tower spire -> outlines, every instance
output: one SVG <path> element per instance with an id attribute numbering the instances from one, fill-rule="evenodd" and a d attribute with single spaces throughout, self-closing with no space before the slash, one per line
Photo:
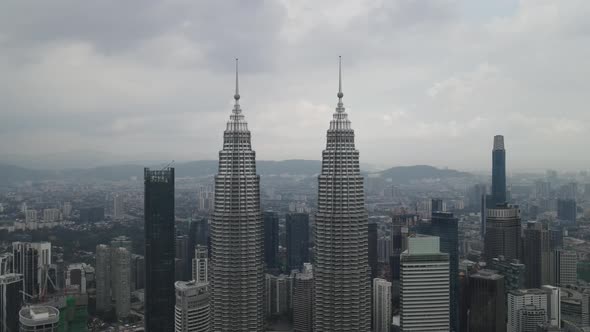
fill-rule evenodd
<path id="1" fill-rule="evenodd" d="M 239 103 L 240 96 L 239 91 L 239 86 L 238 67 L 238 58 L 235 58 L 235 89 L 234 100 L 235 100 L 233 112 L 237 114 L 241 111 Z"/>
<path id="2" fill-rule="evenodd" d="M 339 56 L 339 91 L 337 95 L 337 96 L 339 99 L 339 104 L 342 103 L 342 99 L 343 95 L 342 90 L 342 80 L 341 63 L 341 56 Z"/>

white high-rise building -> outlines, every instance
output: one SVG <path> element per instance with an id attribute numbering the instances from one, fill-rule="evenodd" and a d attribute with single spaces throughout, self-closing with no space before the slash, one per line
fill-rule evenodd
<path id="1" fill-rule="evenodd" d="M 310 263 L 305 263 L 302 273 L 296 273 L 293 282 L 292 311 L 293 309 L 293 324 L 294 332 L 313 332 L 313 270 Z"/>
<path id="2" fill-rule="evenodd" d="M 113 248 L 111 260 L 112 258 L 113 280 L 113 288 L 115 296 L 115 309 L 117 316 L 119 319 L 128 317 L 130 310 L 131 288 L 130 280 L 131 282 L 131 256 L 129 251 L 125 247 Z"/>
<path id="3" fill-rule="evenodd" d="M 318 204 L 315 218 L 314 237 L 314 331 L 369 331 L 371 322 L 371 303 L 370 270 L 368 260 L 368 215 L 366 210 L 363 177 L 360 173 L 359 152 L 355 146 L 355 135 L 342 102 L 341 66 L 339 66 L 339 82 L 338 103 L 327 133 L 326 146 L 322 153 L 322 169 L 318 179 Z"/>
<path id="4" fill-rule="evenodd" d="M 82 263 L 69 264 L 66 271 L 66 278 L 65 283 L 66 289 L 70 290 L 74 287 L 77 287 L 80 294 L 86 294 L 86 264 Z"/>
<path id="5" fill-rule="evenodd" d="M 208 332 L 210 329 L 210 296 L 208 283 L 198 283 L 194 281 L 177 281 L 175 284 L 176 295 L 175 314 L 175 332 Z"/>
<path id="6" fill-rule="evenodd" d="M 37 215 L 37 211 L 36 210 L 28 209 L 23 213 L 25 213 L 25 217 L 26 223 L 36 222 L 38 217 Z"/>
<path id="7" fill-rule="evenodd" d="M 543 285 L 541 288 L 547 292 L 548 300 L 548 306 L 547 310 L 548 322 L 553 326 L 561 327 L 561 288 L 549 285 Z"/>
<path id="8" fill-rule="evenodd" d="M 439 238 L 432 236 L 418 236 L 408 238 L 408 249 L 401 254 L 400 287 L 400 306 L 401 332 L 450 331 L 450 300 L 449 259 L 448 254 L 440 253 Z"/>
<path id="9" fill-rule="evenodd" d="M 195 248 L 195 257 L 192 261 L 192 279 L 198 283 L 201 282 L 208 282 L 208 254 L 207 247 L 202 245 L 197 245 L 197 248 Z"/>
<path id="10" fill-rule="evenodd" d="M 524 326 L 522 325 L 523 319 L 523 315 L 526 317 L 536 317 L 540 315 L 540 310 L 544 311 L 543 322 L 547 322 L 548 302 L 548 291 L 539 289 L 520 289 L 518 290 L 513 290 L 508 292 L 507 301 L 507 332 L 521 332 L 526 331 Z"/>
<path id="11" fill-rule="evenodd" d="M 240 97 L 238 88 L 237 59 L 236 61 L 236 91 L 234 97 L 235 103 L 224 133 L 223 147 L 219 154 L 219 171 L 215 178 L 215 197 L 214 210 L 211 216 L 210 234 L 211 238 L 211 265 L 209 278 L 212 294 L 211 309 L 212 331 L 262 331 L 264 327 L 264 275 L 263 244 L 264 236 L 262 215 L 260 205 L 260 178 L 256 171 L 255 153 L 251 145 L 251 134 L 239 103 Z"/>
<path id="12" fill-rule="evenodd" d="M 61 219 L 61 213 L 59 209 L 54 208 L 50 208 L 48 209 L 44 209 L 43 212 L 43 221 L 46 222 L 53 222 L 57 221 Z"/>
<path id="13" fill-rule="evenodd" d="M 391 282 L 376 277 L 373 281 L 373 332 L 389 332 L 391 327 L 392 312 L 391 309 Z"/>
<path id="14" fill-rule="evenodd" d="M 120 195 L 115 195 L 113 201 L 114 204 L 113 209 L 113 215 L 114 219 L 123 219 L 125 211 L 124 210 L 124 197 Z"/>
<path id="15" fill-rule="evenodd" d="M 96 261 L 95 265 L 96 287 L 96 309 L 100 312 L 105 312 L 110 310 L 111 304 L 111 252 L 109 246 L 100 243 L 96 248 Z"/>
<path id="16" fill-rule="evenodd" d="M 64 218 L 68 218 L 71 215 L 72 207 L 70 202 L 64 202 L 63 206 L 62 207 L 62 214 Z"/>

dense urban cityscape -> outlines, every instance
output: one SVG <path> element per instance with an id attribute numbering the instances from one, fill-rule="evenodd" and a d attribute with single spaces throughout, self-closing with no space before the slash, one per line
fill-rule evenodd
<path id="1" fill-rule="evenodd" d="M 0 331 L 378 331 L 588 331 L 590 324 L 590 176 L 587 171 L 564 173 L 548 170 L 543 174 L 509 174 L 509 140 L 500 135 L 492 137 L 491 176 L 423 166 L 397 167 L 381 171 L 362 171 L 351 122 L 344 108 L 341 71 L 336 110 L 330 122 L 322 161 L 289 160 L 257 163 L 245 117 L 240 104 L 237 58 L 234 106 L 226 126 L 219 161 L 173 164 L 144 169 L 142 184 L 141 170 L 124 166 L 88 170 L 73 178 L 43 174 L 17 167 L 5 167 L 6 178 L 0 192 L 1 233 L 0 280 Z"/>
<path id="2" fill-rule="evenodd" d="M 588 78 L 590 74 L 590 0 L 298 0 L 34 1 L 4 1 L 0 14 L 0 332 L 590 332 L 590 113 L 588 109 Z"/>

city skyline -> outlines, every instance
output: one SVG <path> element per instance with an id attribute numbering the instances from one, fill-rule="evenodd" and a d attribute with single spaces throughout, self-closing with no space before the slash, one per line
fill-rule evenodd
<path id="1" fill-rule="evenodd" d="M 342 55 L 347 64 L 348 89 L 356 93 L 347 101 L 359 135 L 358 146 L 365 162 L 390 165 L 428 164 L 466 169 L 484 169 L 488 159 L 483 149 L 491 135 L 503 134 L 510 143 L 512 169 L 543 167 L 583 168 L 590 157 L 574 151 L 583 149 L 589 121 L 585 106 L 585 68 L 588 45 L 582 41 L 585 21 L 590 5 L 583 0 L 574 0 L 558 4 L 546 1 L 514 0 L 485 1 L 425 1 L 418 5 L 403 0 L 389 3 L 367 2 L 312 3 L 270 2 L 247 5 L 236 3 L 210 4 L 202 2 L 147 3 L 139 10 L 132 4 L 118 7 L 117 15 L 100 15 L 113 12 L 111 3 L 98 5 L 53 3 L 49 9 L 38 3 L 36 15 L 29 15 L 31 7 L 20 3 L 11 4 L 0 16 L 0 44 L 3 94 L 0 103 L 0 153 L 34 155 L 72 151 L 101 151 L 112 158 L 144 159 L 150 152 L 159 159 L 214 159 L 222 137 L 212 129 L 223 125 L 223 115 L 232 105 L 224 92 L 232 75 L 229 61 L 236 56 L 243 59 L 246 95 L 252 96 L 250 119 L 258 135 L 254 139 L 261 160 L 316 159 L 320 148 L 314 143 L 324 139 L 321 120 L 330 114 L 329 83 L 336 55 Z M 218 22 L 204 17 L 202 13 L 223 14 L 226 18 Z M 236 17 L 255 16 L 258 24 L 251 25 Z M 25 15 L 31 23 L 25 26 L 17 22 Z M 391 154 L 379 153 L 385 141 Z M 293 134 L 304 131 L 306 135 L 295 141 Z M 121 32 L 116 34 L 108 33 L 107 26 Z M 284 122 L 284 114 L 291 114 L 291 121 Z M 200 142 L 197 148 L 185 142 Z"/>

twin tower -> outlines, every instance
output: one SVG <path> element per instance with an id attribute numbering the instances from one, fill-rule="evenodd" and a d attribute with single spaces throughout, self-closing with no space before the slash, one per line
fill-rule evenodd
<path id="1" fill-rule="evenodd" d="M 322 155 L 322 169 L 318 179 L 318 199 L 314 231 L 314 292 L 313 311 L 315 331 L 370 331 L 370 272 L 368 264 L 368 217 L 365 207 L 364 185 L 359 166 L 359 152 L 355 148 L 354 133 L 342 102 L 341 62 L 339 62 L 339 82 L 338 103 L 327 133 L 327 143 Z M 262 331 L 264 327 L 263 297 L 264 293 L 264 239 L 263 222 L 260 203 L 260 178 L 256 171 L 255 153 L 251 146 L 251 134 L 239 103 L 238 64 L 236 59 L 236 72 L 235 103 L 224 133 L 223 147 L 219 154 L 219 172 L 215 177 L 215 202 L 211 225 L 211 271 L 210 278 L 212 294 L 211 311 L 211 331 Z"/>

